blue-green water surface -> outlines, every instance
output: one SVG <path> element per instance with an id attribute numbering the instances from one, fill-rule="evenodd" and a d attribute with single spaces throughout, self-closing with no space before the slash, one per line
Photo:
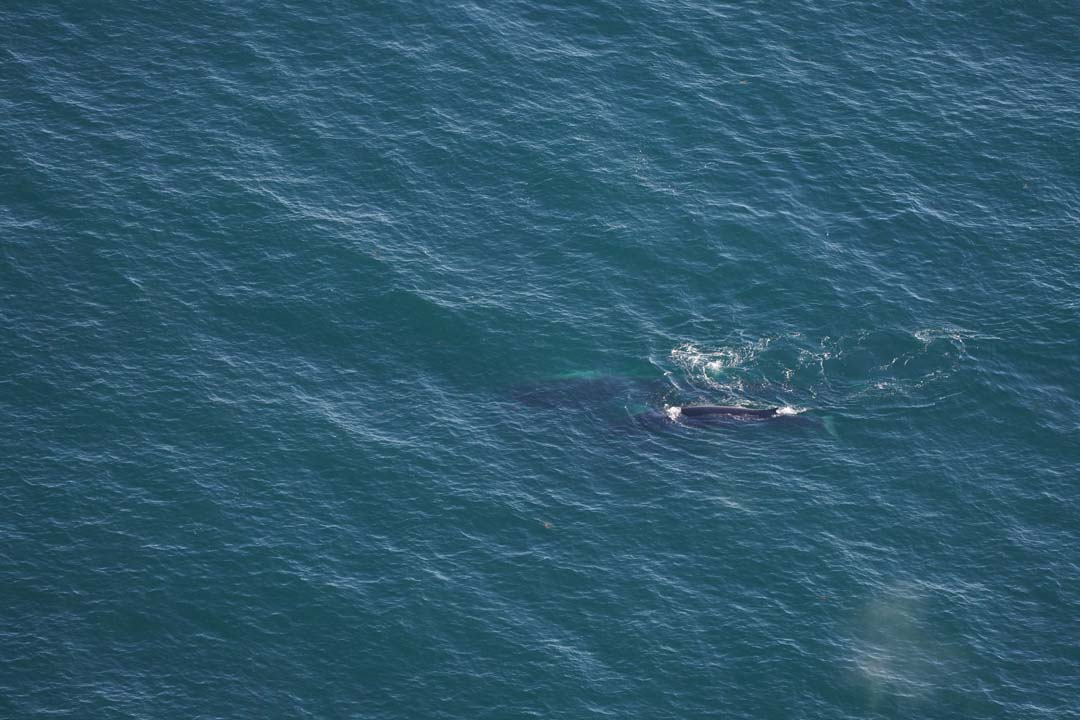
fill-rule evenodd
<path id="1" fill-rule="evenodd" d="M 1080 716 L 1080 9 L 1074 2 L 841 4 L 679 1 L 147 3 L 7 2 L 0 13 L 0 718 L 154 718 L 1071 718 Z M 664 413 L 693 402 L 788 409 L 782 419 L 695 426 Z"/>

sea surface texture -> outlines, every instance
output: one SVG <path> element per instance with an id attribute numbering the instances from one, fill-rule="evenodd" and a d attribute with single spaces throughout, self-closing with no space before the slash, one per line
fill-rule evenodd
<path id="1" fill-rule="evenodd" d="M 0 8 L 0 718 L 690 719 L 1080 718 L 1080 6 L 1075 2 L 718 3 L 701 0 L 434 2 L 14 2 Z M 677 408 L 695 403 L 783 409 L 776 418 L 681 417 Z"/>

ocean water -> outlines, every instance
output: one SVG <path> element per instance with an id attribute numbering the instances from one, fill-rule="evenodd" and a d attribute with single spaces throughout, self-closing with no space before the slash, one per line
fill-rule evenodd
<path id="1" fill-rule="evenodd" d="M 1080 718 L 1080 8 L 1074 3 L 717 3 L 695 0 L 166 4 L 6 2 L 0 14 L 0 718 Z M 782 419 L 693 425 L 670 411 L 694 403 L 788 408 Z"/>

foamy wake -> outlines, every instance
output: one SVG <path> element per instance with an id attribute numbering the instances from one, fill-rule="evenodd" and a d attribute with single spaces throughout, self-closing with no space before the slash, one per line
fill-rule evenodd
<path id="1" fill-rule="evenodd" d="M 690 343 L 686 343 L 673 349 L 670 354 L 671 360 L 684 371 L 689 378 L 714 388 L 722 388 L 726 386 L 717 379 L 729 372 L 737 370 L 750 363 L 757 354 L 767 346 L 768 339 L 755 343 L 751 343 L 738 348 L 732 347 L 723 347 L 713 350 L 704 350 Z"/>

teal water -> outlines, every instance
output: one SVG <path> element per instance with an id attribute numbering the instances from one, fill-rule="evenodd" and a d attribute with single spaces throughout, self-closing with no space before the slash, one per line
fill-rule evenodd
<path id="1" fill-rule="evenodd" d="M 1078 718 L 1080 461 L 1080 11 L 1075 4 L 899 3 L 887 6 L 589 0 L 561 3 L 9 3 L 0 12 L 0 717 L 145 718 Z M 640 418 L 686 402 L 791 407 L 790 421 L 697 425 Z"/>

